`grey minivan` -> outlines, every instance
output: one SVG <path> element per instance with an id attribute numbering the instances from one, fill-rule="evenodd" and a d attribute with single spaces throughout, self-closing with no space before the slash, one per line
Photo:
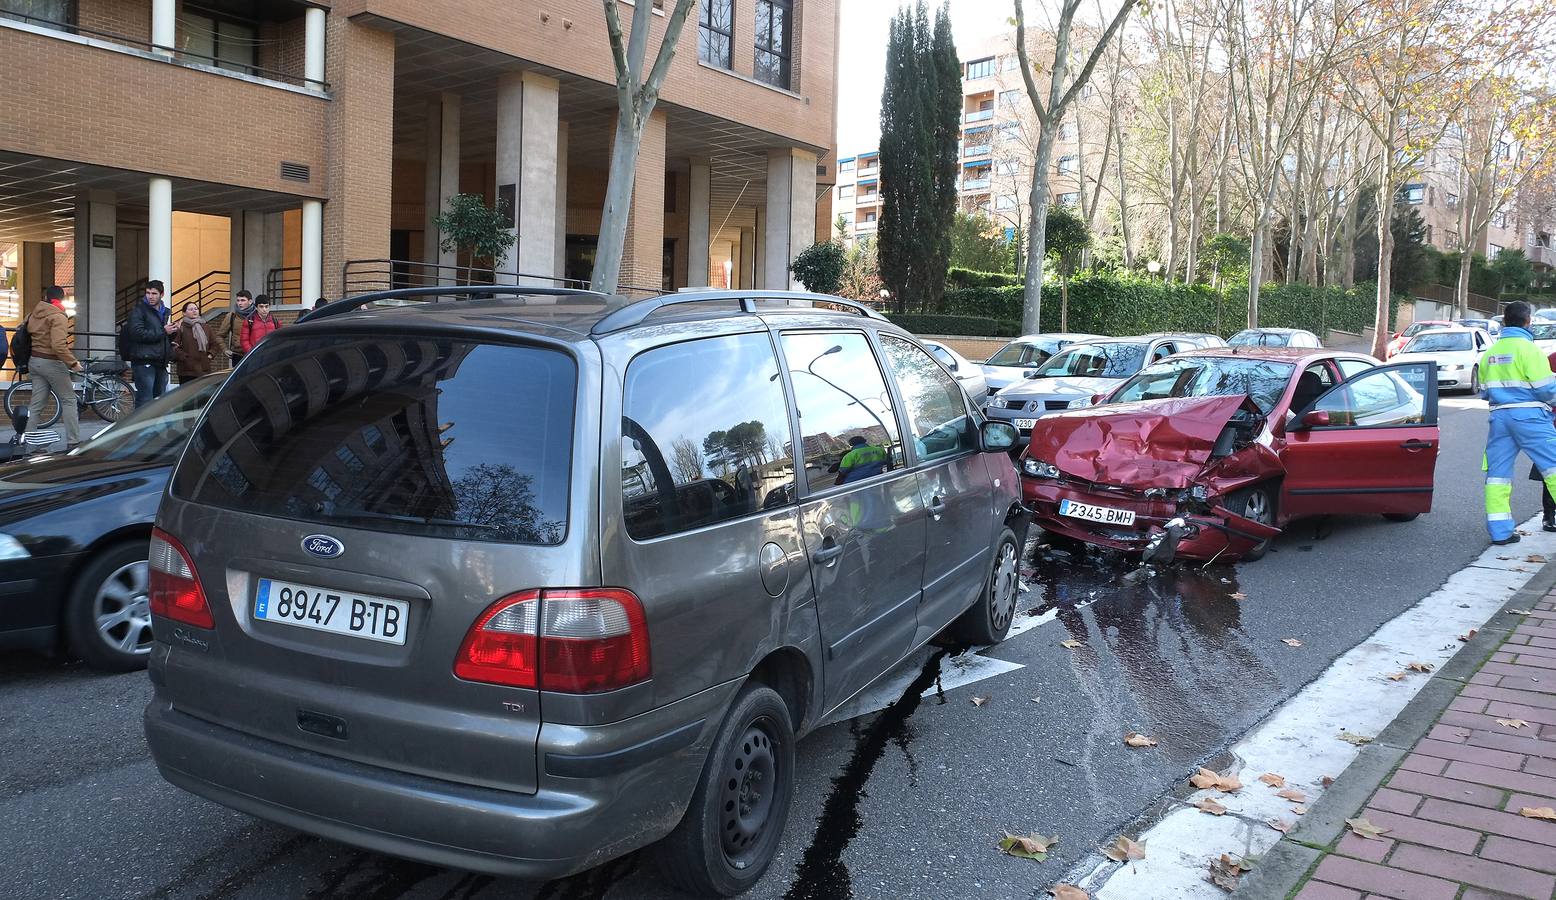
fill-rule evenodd
<path id="1" fill-rule="evenodd" d="M 261 342 L 211 401 L 172 477 L 150 546 L 154 697 L 144 716 L 157 767 L 171 783 L 239 810 L 333 839 L 433 864 L 535 878 L 561 877 L 654 842 L 666 878 L 693 893 L 734 895 L 759 879 L 779 844 L 794 782 L 794 740 L 943 630 L 974 646 L 1002 640 L 1014 616 L 1020 535 L 1026 530 L 1009 424 L 985 422 L 946 369 L 905 332 L 850 300 L 781 292 L 688 292 L 633 302 L 575 290 L 486 287 L 396 290 L 332 303 Z"/>

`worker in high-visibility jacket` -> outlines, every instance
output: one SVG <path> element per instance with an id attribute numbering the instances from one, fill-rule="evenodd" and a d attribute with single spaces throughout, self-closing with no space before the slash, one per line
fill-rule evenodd
<path id="1" fill-rule="evenodd" d="M 1537 348 L 1528 327 L 1532 310 L 1528 303 L 1516 300 L 1504 309 L 1504 326 L 1500 337 L 1483 355 L 1479 364 L 1483 394 L 1491 409 L 1484 464 L 1486 470 L 1485 497 L 1488 531 L 1494 544 L 1510 544 L 1518 541 L 1511 510 L 1512 475 L 1516 454 L 1521 450 L 1530 457 L 1543 477 L 1545 490 L 1556 496 L 1556 428 L 1552 422 L 1550 406 L 1556 403 L 1556 379 L 1546 355 Z"/>

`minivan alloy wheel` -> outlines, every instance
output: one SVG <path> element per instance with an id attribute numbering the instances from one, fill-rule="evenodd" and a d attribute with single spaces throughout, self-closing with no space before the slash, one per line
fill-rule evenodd
<path id="1" fill-rule="evenodd" d="M 148 565 L 145 559 L 120 566 L 98 585 L 94 598 L 92 612 L 98 635 L 109 648 L 128 654 L 148 654 L 152 643 L 148 587 Z"/>

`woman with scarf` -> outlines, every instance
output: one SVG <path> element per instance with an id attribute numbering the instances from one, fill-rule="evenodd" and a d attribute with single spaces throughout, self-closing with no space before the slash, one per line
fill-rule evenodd
<path id="1" fill-rule="evenodd" d="M 174 350 L 178 382 L 183 383 L 209 373 L 213 370 L 218 349 L 216 340 L 201 316 L 198 304 L 191 302 L 184 305 L 177 333 L 174 338 Z"/>

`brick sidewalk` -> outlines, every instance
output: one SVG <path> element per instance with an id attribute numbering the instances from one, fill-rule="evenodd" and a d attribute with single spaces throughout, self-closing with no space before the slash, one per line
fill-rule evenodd
<path id="1" fill-rule="evenodd" d="M 1475 675 L 1357 815 L 1388 831 L 1378 839 L 1364 839 L 1348 829 L 1312 871 L 1296 900 L 1353 900 L 1383 898 L 1402 900 L 1487 900 L 1506 897 L 1556 899 L 1556 822 L 1520 816 L 1522 807 L 1556 807 L 1556 594 L 1555 590 L 1540 601 Z M 1511 728 L 1497 720 L 1527 722 L 1523 727 Z"/>

